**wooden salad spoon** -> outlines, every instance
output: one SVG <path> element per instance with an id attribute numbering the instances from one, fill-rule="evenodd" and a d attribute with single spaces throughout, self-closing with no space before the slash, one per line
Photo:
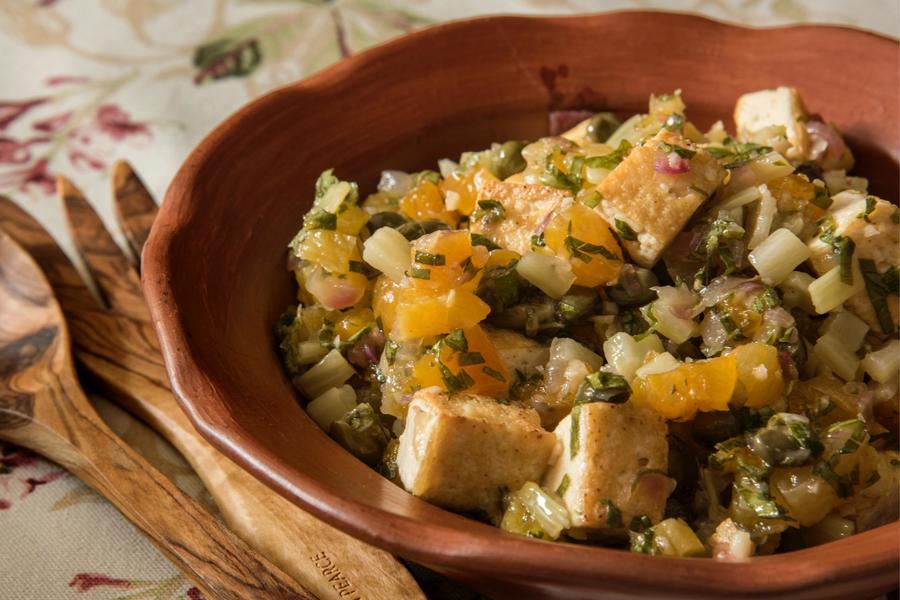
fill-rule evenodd
<path id="1" fill-rule="evenodd" d="M 11 238 L 0 231 L 0 363 L 0 438 L 39 452 L 69 470 L 109 500 L 211 598 L 235 599 L 258 598 L 313 598 L 303 588 L 249 548 L 122 441 L 104 424 L 82 392 L 73 368 L 66 323 L 50 287 L 36 262 Z"/>
<path id="2" fill-rule="evenodd" d="M 278 495 L 215 449 L 197 433 L 171 392 L 154 330 L 142 296 L 137 270 L 114 242 L 84 197 L 65 179 L 59 185 L 75 243 L 109 308 L 101 306 L 92 296 L 77 271 L 51 237 L 34 219 L 10 201 L 0 197 L 0 225 L 29 250 L 48 275 L 72 330 L 75 355 L 92 384 L 168 439 L 188 460 L 210 492 L 228 526 L 253 547 L 321 598 L 425 599 L 411 574 L 392 556 L 331 527 Z M 158 206 L 132 169 L 120 161 L 113 168 L 113 194 L 118 219 L 135 257 L 139 256 Z"/>

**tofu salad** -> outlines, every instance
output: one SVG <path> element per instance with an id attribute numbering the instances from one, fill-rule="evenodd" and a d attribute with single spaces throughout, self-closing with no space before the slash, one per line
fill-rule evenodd
<path id="1" fill-rule="evenodd" d="M 650 97 L 648 112 L 621 121 L 613 113 L 597 113 L 537 141 L 509 141 L 438 162 L 439 171 L 385 171 L 375 192 L 362 199 L 357 185 L 324 171 L 316 184 L 313 205 L 289 248 L 289 267 L 298 282 L 298 303 L 283 314 L 276 327 L 286 370 L 307 401 L 308 414 L 343 447 L 418 498 L 536 539 L 601 544 L 643 553 L 734 560 L 816 545 L 897 520 L 900 471 L 898 449 L 898 312 L 898 206 L 867 192 L 867 180 L 847 174 L 855 162 L 837 127 L 807 110 L 796 89 L 784 87 L 745 94 L 736 101 L 733 134 L 720 121 L 704 132 L 690 122 L 680 92 Z"/>

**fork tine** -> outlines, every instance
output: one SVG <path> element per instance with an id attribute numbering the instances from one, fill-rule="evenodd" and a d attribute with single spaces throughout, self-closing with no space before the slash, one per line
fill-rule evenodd
<path id="1" fill-rule="evenodd" d="M 143 307 L 143 300 L 138 275 L 122 251 L 110 235 L 99 217 L 79 190 L 66 177 L 58 176 L 57 181 L 57 193 L 63 202 L 69 228 L 76 246 L 99 288 L 111 308 L 129 316 L 140 318 L 145 315 L 138 309 Z"/>
<path id="2" fill-rule="evenodd" d="M 0 196 L 0 227 L 25 249 L 29 252 L 45 273 L 65 313 L 71 316 L 80 314 L 83 310 L 96 310 L 99 306 L 97 301 L 75 267 L 50 234 L 28 213 L 7 197 Z"/>
<path id="3" fill-rule="evenodd" d="M 114 202 L 118 221 L 123 230 L 140 268 L 140 259 L 143 248 L 158 210 L 157 205 L 149 191 L 128 162 L 124 161 L 117 161 L 113 166 L 112 183 Z"/>

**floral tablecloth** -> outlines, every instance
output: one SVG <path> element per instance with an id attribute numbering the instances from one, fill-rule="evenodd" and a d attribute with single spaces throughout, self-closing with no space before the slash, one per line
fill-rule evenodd
<path id="1" fill-rule="evenodd" d="M 27 0 L 0 0 L 0 194 L 8 195 L 38 218 L 73 255 L 54 192 L 54 175 L 65 174 L 83 189 L 110 227 L 114 222 L 108 182 L 110 164 L 119 157 L 131 161 L 158 199 L 187 153 L 216 123 L 250 99 L 274 87 L 288 83 L 379 42 L 432 23 L 487 13 L 555 14 L 605 10 L 661 8 L 699 13 L 726 21 L 765 26 L 807 21 L 851 25 L 897 37 L 900 24 L 900 4 L 894 0 L 513 0 Z M 106 598 L 198 599 L 201 595 L 116 510 L 63 469 L 27 451 L 0 443 L 0 599 Z M 183 459 L 154 433 L 106 400 L 94 398 L 98 410 L 119 434 L 178 484 L 214 511 L 212 501 Z"/>

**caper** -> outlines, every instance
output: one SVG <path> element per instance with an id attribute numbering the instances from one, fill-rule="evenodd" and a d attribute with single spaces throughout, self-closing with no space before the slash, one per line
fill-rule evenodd
<path id="1" fill-rule="evenodd" d="M 429 233 L 440 230 L 448 230 L 449 226 L 445 222 L 435 219 L 418 222 L 411 221 L 398 226 L 397 230 L 406 237 L 407 240 L 412 241 Z"/>
<path id="2" fill-rule="evenodd" d="M 399 213 L 391 211 L 382 211 L 371 216 L 368 221 L 369 230 L 373 232 L 383 227 L 388 227 L 396 229 L 407 223 L 407 219 Z"/>
<path id="3" fill-rule="evenodd" d="M 599 299 L 598 294 L 592 289 L 579 286 L 574 286 L 558 301 L 558 311 L 561 318 L 567 322 L 574 322 L 588 315 L 595 307 Z"/>
<path id="4" fill-rule="evenodd" d="M 606 291 L 609 299 L 621 307 L 632 307 L 641 306 L 653 300 L 657 296 L 651 287 L 658 285 L 658 279 L 654 273 L 647 269 L 626 264 L 621 268 L 618 285 L 609 287 Z"/>
<path id="5" fill-rule="evenodd" d="M 621 123 L 614 113 L 608 112 L 601 112 L 595 114 L 590 120 L 587 127 L 587 135 L 591 141 L 601 143 L 606 142 L 609 137 L 618 129 Z"/>
<path id="6" fill-rule="evenodd" d="M 522 155 L 522 150 L 525 146 L 526 142 L 513 140 L 494 147 L 492 151 L 492 171 L 498 178 L 503 179 L 520 172 L 526 168 L 526 162 Z"/>
<path id="7" fill-rule="evenodd" d="M 426 235 L 427 234 L 432 233 L 436 231 L 448 230 L 450 229 L 449 225 L 445 222 L 441 220 L 435 219 L 428 220 L 422 221 L 420 223 Z"/>

